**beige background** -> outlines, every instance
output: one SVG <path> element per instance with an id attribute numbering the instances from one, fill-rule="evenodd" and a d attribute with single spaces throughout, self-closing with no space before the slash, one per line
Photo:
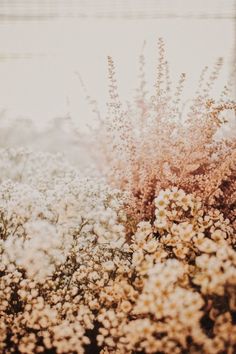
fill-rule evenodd
<path id="1" fill-rule="evenodd" d="M 43 1 L 23 0 L 0 1 L 0 109 L 5 110 L 8 121 L 17 117 L 25 117 L 33 119 L 41 128 L 52 118 L 69 114 L 80 128 L 84 129 L 86 123 L 91 121 L 91 114 L 84 97 L 76 72 L 80 72 L 90 94 L 97 99 L 102 113 L 105 112 L 105 103 L 107 95 L 107 79 L 106 56 L 112 54 L 117 66 L 117 73 L 121 96 L 125 99 L 132 98 L 137 81 L 138 56 L 145 39 L 147 43 L 145 51 L 147 65 L 147 78 L 151 89 L 153 83 L 157 54 L 156 46 L 157 38 L 161 36 L 165 39 L 172 78 L 176 80 L 180 72 L 187 72 L 188 80 L 184 94 L 185 99 L 190 98 L 203 65 L 212 65 L 218 56 L 224 56 L 225 64 L 219 83 L 223 84 L 229 75 L 234 61 L 235 37 L 235 8 L 233 0 L 195 0 L 151 1 L 144 0 L 126 1 L 122 0 L 82 1 Z"/>

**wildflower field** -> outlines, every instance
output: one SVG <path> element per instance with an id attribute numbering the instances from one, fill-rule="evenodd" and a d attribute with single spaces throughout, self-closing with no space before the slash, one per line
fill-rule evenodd
<path id="1" fill-rule="evenodd" d="M 0 155 L 0 353 L 7 354 L 61 353 L 122 354 L 146 353 L 167 354 L 171 353 L 236 354 L 236 253 L 235 249 L 236 209 L 236 146 L 235 131 L 228 135 L 222 134 L 222 128 L 235 120 L 236 104 L 231 97 L 234 79 L 234 73 L 217 98 L 211 93 L 223 63 L 219 58 L 214 67 L 203 69 L 195 95 L 187 106 L 182 104 L 181 96 L 186 76 L 182 73 L 176 86 L 172 85 L 163 40 L 158 40 L 159 57 L 153 93 L 146 92 L 145 55 L 140 55 L 140 83 L 133 102 L 124 103 L 120 100 L 113 59 L 108 56 L 109 96 L 107 117 L 101 117 L 95 100 L 87 96 L 98 123 L 85 137 L 76 134 L 76 147 L 87 150 L 86 165 L 81 172 L 80 164 L 67 158 L 66 154 L 42 151 L 21 146 L 7 147 L 1 144 Z"/>

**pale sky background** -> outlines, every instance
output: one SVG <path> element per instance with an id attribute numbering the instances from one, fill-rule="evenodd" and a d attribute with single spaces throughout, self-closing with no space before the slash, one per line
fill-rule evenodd
<path id="1" fill-rule="evenodd" d="M 40 126 L 44 125 L 52 118 L 70 113 L 73 120 L 82 128 L 91 120 L 90 109 L 85 101 L 76 72 L 80 72 L 91 96 L 97 99 L 103 113 L 107 96 L 107 55 L 112 55 L 115 61 L 121 97 L 125 99 L 132 97 L 137 81 L 138 57 L 145 39 L 147 43 L 145 53 L 147 65 L 147 75 L 150 88 L 153 84 L 157 54 L 156 44 L 158 37 L 163 37 L 166 43 L 167 57 L 170 64 L 172 79 L 177 79 L 179 73 L 186 72 L 188 80 L 185 92 L 186 99 L 191 96 L 202 68 L 206 65 L 212 66 L 219 55 L 225 58 L 225 66 L 221 76 L 220 83 L 227 79 L 233 64 L 235 47 L 235 5 L 233 0 L 155 0 L 104 0 L 50 1 L 18 0 L 0 1 L 0 110 L 6 109 L 8 119 L 19 117 L 31 118 Z"/>

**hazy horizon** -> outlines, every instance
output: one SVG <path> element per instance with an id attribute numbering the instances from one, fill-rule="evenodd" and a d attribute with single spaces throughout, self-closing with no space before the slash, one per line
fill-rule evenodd
<path id="1" fill-rule="evenodd" d="M 90 94 L 98 100 L 101 110 L 105 112 L 107 92 L 107 55 L 112 55 L 116 64 L 120 93 L 123 98 L 128 99 L 132 97 L 137 81 L 138 58 L 144 41 L 146 41 L 145 55 L 147 64 L 146 66 L 149 88 L 152 88 L 157 58 L 157 39 L 162 36 L 165 41 L 172 77 L 175 81 L 181 72 L 187 72 L 187 82 L 184 94 L 187 100 L 191 95 L 204 65 L 212 66 L 217 58 L 222 55 L 226 61 L 219 83 L 221 85 L 230 73 L 234 61 L 235 37 L 234 1 L 174 1 L 135 1 L 135 7 L 133 1 L 66 1 L 24 1 L 0 2 L 0 110 L 7 110 L 9 119 L 23 117 L 32 119 L 40 125 L 55 117 L 70 114 L 73 120 L 82 127 L 90 120 L 91 112 L 85 101 L 78 78 L 77 73 L 81 74 Z"/>

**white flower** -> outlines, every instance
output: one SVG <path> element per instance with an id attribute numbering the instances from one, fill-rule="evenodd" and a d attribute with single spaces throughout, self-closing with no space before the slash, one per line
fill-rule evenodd
<path id="1" fill-rule="evenodd" d="M 164 194 L 160 195 L 159 193 L 158 197 L 156 197 L 154 201 L 155 203 L 156 208 L 160 210 L 161 209 L 165 209 L 169 203 L 170 202 L 168 198 L 166 198 Z"/>
<path id="2" fill-rule="evenodd" d="M 102 263 L 103 268 L 107 271 L 111 271 L 115 269 L 115 265 L 112 261 L 109 261 Z"/>
<path id="3" fill-rule="evenodd" d="M 203 252 L 208 253 L 213 253 L 217 251 L 217 246 L 215 242 L 210 239 L 206 238 L 204 238 L 202 243 L 197 245 L 198 249 Z"/>
<path id="4" fill-rule="evenodd" d="M 154 239 L 152 240 L 151 240 L 145 243 L 143 249 L 144 247 L 144 250 L 150 253 L 151 253 L 155 252 L 158 246 L 158 242 Z"/>
<path id="5" fill-rule="evenodd" d="M 133 254 L 132 260 L 132 264 L 135 266 L 140 264 L 144 258 L 143 251 L 140 249 L 136 251 Z"/>

